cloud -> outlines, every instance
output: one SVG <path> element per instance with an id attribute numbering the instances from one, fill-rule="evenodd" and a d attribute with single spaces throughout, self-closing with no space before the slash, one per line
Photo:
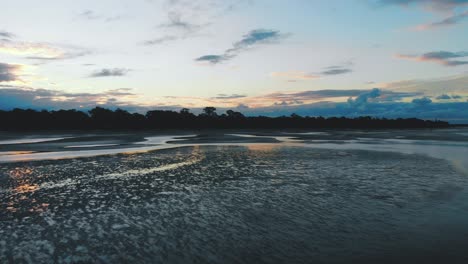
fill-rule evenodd
<path id="1" fill-rule="evenodd" d="M 78 15 L 81 18 L 88 20 L 103 20 L 106 22 L 110 22 L 119 20 L 123 18 L 123 16 L 121 15 L 110 16 L 106 16 L 98 14 L 91 10 L 85 10 Z"/>
<path id="2" fill-rule="evenodd" d="M 227 94 L 219 94 L 215 97 L 211 97 L 211 99 L 224 99 L 222 100 L 229 99 L 236 99 L 248 97 L 246 95 L 234 94 L 229 95 Z"/>
<path id="3" fill-rule="evenodd" d="M 37 43 L 13 41 L 0 41 L 0 53 L 3 53 L 16 56 L 21 56 L 29 59 L 46 61 L 55 60 L 59 60 L 70 59 L 87 55 L 91 53 L 91 51 L 82 48 L 66 46 L 55 45 L 44 43 Z"/>
<path id="4" fill-rule="evenodd" d="M 167 28 L 172 29 L 176 29 L 183 30 L 188 32 L 192 32 L 198 30 L 203 26 L 201 25 L 195 24 L 188 21 L 184 21 L 182 18 L 182 14 L 179 12 L 173 11 L 168 13 L 168 21 L 169 22 L 160 24 L 159 27 Z"/>
<path id="5" fill-rule="evenodd" d="M 304 116 L 342 117 L 348 117 L 369 116 L 383 118 L 417 118 L 433 120 L 435 119 L 444 120 L 455 123 L 468 123 L 468 102 L 448 103 L 434 103 L 428 104 L 423 107 L 414 103 L 402 102 L 369 102 L 363 107 L 356 107 L 346 102 L 320 102 L 316 103 L 297 105 L 275 105 L 267 107 L 240 109 L 244 114 L 249 115 L 280 116 L 284 115 L 288 116 L 294 113 Z"/>
<path id="6" fill-rule="evenodd" d="M 181 39 L 181 37 L 179 36 L 167 35 L 162 37 L 153 39 L 152 40 L 148 40 L 143 43 L 145 45 L 157 45 Z"/>
<path id="7" fill-rule="evenodd" d="M 223 15 L 228 12 L 231 12 L 239 6 L 250 2 L 250 0 L 225 0 L 221 1 L 215 0 L 166 0 L 163 7 L 167 12 L 167 20 L 156 26 L 164 31 L 160 36 L 143 42 L 144 45 L 158 45 L 170 42 L 187 39 L 199 35 L 199 32 L 213 24 Z"/>
<path id="8" fill-rule="evenodd" d="M 19 80 L 19 77 L 17 75 L 17 71 L 21 69 L 21 66 L 19 65 L 10 64 L 4 63 L 0 63 L 0 83 L 3 82 L 8 82 L 15 81 Z"/>
<path id="9" fill-rule="evenodd" d="M 442 94 L 442 95 L 436 97 L 436 99 L 441 100 L 450 100 L 451 98 L 452 97 L 446 94 Z"/>
<path id="10" fill-rule="evenodd" d="M 276 78 L 283 78 L 288 80 L 288 82 L 294 82 L 304 80 L 310 80 L 319 79 L 324 76 L 328 76 L 339 75 L 349 73 L 353 71 L 350 67 L 354 64 L 350 61 L 343 65 L 331 66 L 324 68 L 321 72 L 315 73 L 309 73 L 302 71 L 296 71 L 276 72 L 272 72 L 269 76 Z"/>
<path id="11" fill-rule="evenodd" d="M 168 22 L 160 24 L 158 27 L 163 28 L 171 32 L 160 37 L 149 40 L 143 42 L 144 45 L 159 45 L 165 43 L 188 38 L 195 35 L 199 31 L 210 24 L 195 24 L 188 21 L 184 21 L 181 17 L 181 14 L 178 12 L 168 12 Z"/>
<path id="12" fill-rule="evenodd" d="M 89 20 L 93 20 L 101 18 L 101 17 L 91 10 L 84 10 L 83 12 L 78 15 L 81 17 Z"/>
<path id="13" fill-rule="evenodd" d="M 136 105 L 126 102 L 135 98 L 137 95 L 131 92 L 131 89 L 118 89 L 110 90 L 99 93 L 71 93 L 60 90 L 42 89 L 35 89 L 27 87 L 21 87 L 0 85 L 0 105 L 1 109 L 23 108 L 42 109 L 67 109 L 92 108 L 98 105 L 112 107 L 119 107 L 126 106 L 133 107 Z"/>
<path id="14" fill-rule="evenodd" d="M 456 99 L 460 99 L 463 97 L 459 95 L 453 95 L 443 94 L 436 97 L 437 100 L 447 100 Z"/>
<path id="15" fill-rule="evenodd" d="M 378 87 L 389 90 L 397 91 L 420 92 L 426 95 L 435 97 L 443 93 L 465 94 L 468 82 L 468 74 L 462 74 L 440 78 L 428 79 L 420 79 L 404 80 L 387 83 L 378 84 Z"/>
<path id="16" fill-rule="evenodd" d="M 413 103 L 420 106 L 425 106 L 432 103 L 432 100 L 430 98 L 426 97 L 421 97 L 423 98 L 417 98 L 412 100 L 412 104 Z"/>
<path id="17" fill-rule="evenodd" d="M 321 74 L 326 75 L 337 75 L 344 74 L 352 72 L 352 69 L 343 67 L 341 66 L 334 66 L 330 67 L 326 70 L 321 72 Z"/>
<path id="18" fill-rule="evenodd" d="M 15 37 L 15 34 L 14 34 L 10 32 L 0 30 L 0 37 L 6 39 L 11 39 Z"/>
<path id="19" fill-rule="evenodd" d="M 257 29 L 249 32 L 248 34 L 244 35 L 242 39 L 234 44 L 234 48 L 227 51 L 232 52 L 238 52 L 238 51 L 250 48 L 254 45 L 260 44 L 264 44 L 273 43 L 279 40 L 285 36 L 278 31 L 277 30 Z"/>
<path id="20" fill-rule="evenodd" d="M 289 71 L 287 72 L 273 72 L 269 75 L 272 77 L 279 78 L 284 78 L 290 80 L 288 81 L 305 80 L 311 80 L 320 78 L 320 76 L 318 75 L 313 74 L 300 71 Z"/>
<path id="21" fill-rule="evenodd" d="M 251 31 L 244 35 L 242 39 L 234 43 L 233 44 L 232 48 L 228 49 L 222 54 L 215 55 L 211 54 L 209 55 L 205 55 L 195 59 L 196 61 L 201 62 L 207 62 L 211 64 L 217 64 L 231 59 L 237 56 L 241 53 L 245 51 L 253 48 L 257 46 L 262 45 L 276 43 L 280 40 L 288 36 L 288 34 L 284 34 L 276 30 L 262 29 L 257 29 Z"/>
<path id="22" fill-rule="evenodd" d="M 348 103 L 356 106 L 363 105 L 372 99 L 372 101 L 388 102 L 393 101 L 398 101 L 404 98 L 413 97 L 422 95 L 422 93 L 416 92 L 397 92 L 375 88 L 370 90 L 366 89 L 338 90 L 312 90 L 287 93 L 281 92 L 258 96 L 256 97 L 244 98 L 242 102 L 257 105 L 273 104 L 277 105 L 306 104 L 321 101 L 335 101 L 339 100 L 346 101 L 346 97 Z"/>
<path id="23" fill-rule="evenodd" d="M 466 57 L 468 56 L 468 52 L 461 51 L 461 52 L 438 51 L 433 51 L 435 52 L 430 52 L 419 55 L 413 55 L 397 54 L 396 57 L 402 59 L 412 60 L 422 62 L 434 62 L 446 66 L 457 66 L 464 65 L 468 64 L 468 61 L 456 60 L 454 59 Z"/>
<path id="24" fill-rule="evenodd" d="M 381 90 L 377 88 L 375 88 L 370 91 L 359 94 L 355 99 L 351 98 L 349 98 L 347 102 L 354 107 L 359 108 L 364 106 L 368 103 L 369 99 L 374 99 L 381 96 Z"/>
<path id="25" fill-rule="evenodd" d="M 376 2 L 383 5 L 400 5 L 402 6 L 419 5 L 429 9 L 433 11 L 444 11 L 451 10 L 457 7 L 467 6 L 468 4 L 468 0 L 380 0 Z"/>
<path id="26" fill-rule="evenodd" d="M 222 62 L 231 58 L 232 57 L 225 55 L 227 54 L 222 54 L 224 55 L 205 55 L 200 57 L 196 59 L 196 61 L 201 62 L 207 62 L 212 64 L 216 64 Z"/>
<path id="27" fill-rule="evenodd" d="M 165 106 L 172 106 L 177 105 L 190 108 L 211 105 L 218 107 L 229 107 L 233 108 L 242 105 L 252 108 L 266 107 L 274 105 L 279 106 L 301 105 L 324 101 L 345 102 L 350 98 L 356 98 L 362 96 L 356 101 L 360 101 L 368 93 L 373 91 L 368 89 L 356 89 L 354 90 L 311 90 L 292 92 L 279 92 L 254 96 L 249 96 L 241 94 L 221 94 L 211 97 L 181 96 L 165 96 L 158 98 L 152 98 L 153 102 L 157 101 L 160 105 L 163 101 Z M 380 95 L 378 98 L 369 99 L 368 102 L 396 102 L 404 99 L 423 95 L 422 93 L 414 92 L 396 92 L 379 89 Z"/>
<path id="28" fill-rule="evenodd" d="M 468 11 L 466 11 L 460 14 L 453 15 L 444 19 L 440 21 L 419 25 L 413 28 L 416 30 L 421 31 L 425 30 L 436 29 L 449 26 L 452 26 L 462 22 L 464 19 L 468 18 Z"/>
<path id="29" fill-rule="evenodd" d="M 130 70 L 131 69 L 118 68 L 115 68 L 111 69 L 102 69 L 91 74 L 90 77 L 104 77 L 121 76 L 125 76 Z"/>

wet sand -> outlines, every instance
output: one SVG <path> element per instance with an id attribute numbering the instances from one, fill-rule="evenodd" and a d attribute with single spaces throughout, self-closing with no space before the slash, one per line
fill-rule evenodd
<path id="1" fill-rule="evenodd" d="M 55 139 L 50 142 L 0 144 L 0 151 L 17 151 L 21 149 L 34 152 L 26 154 L 3 154 L 0 166 L 0 262 L 43 262 L 152 263 L 156 262 L 173 263 L 341 263 L 466 263 L 468 259 L 466 252 L 468 233 L 468 177 L 453 161 L 454 153 L 467 153 L 466 140 L 454 141 L 451 134 L 466 133 L 461 130 L 446 131 L 382 132 L 364 135 L 359 131 L 266 131 L 253 133 L 249 131 L 206 132 L 195 135 L 116 134 L 110 135 L 60 135 L 68 139 Z M 22 155 L 37 155 L 30 160 L 24 160 Z M 76 149 L 68 146 L 83 145 Z"/>

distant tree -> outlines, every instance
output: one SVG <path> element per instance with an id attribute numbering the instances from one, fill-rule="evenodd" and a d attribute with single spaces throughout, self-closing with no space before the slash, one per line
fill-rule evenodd
<path id="1" fill-rule="evenodd" d="M 190 110 L 187 108 L 183 108 L 180 110 L 180 114 L 185 115 L 189 115 L 190 114 Z"/>
<path id="2" fill-rule="evenodd" d="M 215 107 L 205 107 L 203 110 L 203 115 L 210 117 L 215 117 L 217 116 L 216 109 Z"/>
<path id="3" fill-rule="evenodd" d="M 237 119 L 241 119 L 246 117 L 242 114 L 242 113 L 231 110 L 227 110 L 226 113 L 228 117 L 228 118 Z"/>
<path id="4" fill-rule="evenodd" d="M 101 119 L 106 119 L 110 117 L 114 111 L 100 107 L 96 107 L 90 110 L 89 109 L 89 113 L 92 119 L 96 120 Z"/>

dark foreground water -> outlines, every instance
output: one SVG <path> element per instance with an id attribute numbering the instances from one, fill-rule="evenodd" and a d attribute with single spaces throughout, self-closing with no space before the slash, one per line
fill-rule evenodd
<path id="1" fill-rule="evenodd" d="M 104 156 L 57 160 L 43 160 L 0 164 L 0 263 L 78 263 L 352 263 L 468 263 L 468 178 L 447 160 L 432 158 L 424 155 L 362 150 L 304 147 L 293 144 L 247 144 L 237 146 L 229 145 L 213 146 L 195 145 L 138 153 L 126 153 Z"/>

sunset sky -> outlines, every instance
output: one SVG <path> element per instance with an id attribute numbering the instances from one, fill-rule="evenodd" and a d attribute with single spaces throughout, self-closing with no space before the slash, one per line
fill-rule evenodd
<path id="1" fill-rule="evenodd" d="M 294 112 L 305 115 L 344 116 L 371 115 L 375 116 L 436 118 L 468 123 L 468 0 L 288 0 L 78 0 L 17 0 L 2 2 L 2 14 L 0 18 L 0 109 L 24 108 L 45 109 L 75 108 L 86 110 L 97 105 L 114 108 L 119 107 L 133 111 L 190 108 L 194 110 L 206 106 L 237 109 L 248 114 L 288 115 Z"/>

